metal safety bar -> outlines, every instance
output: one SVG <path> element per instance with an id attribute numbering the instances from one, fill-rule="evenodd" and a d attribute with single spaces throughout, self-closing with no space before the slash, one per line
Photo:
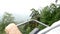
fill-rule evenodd
<path id="1" fill-rule="evenodd" d="M 41 24 L 47 27 L 49 27 L 49 26 L 45 24 L 34 19 L 30 19 L 22 23 L 17 24 L 17 26 L 19 26 L 26 23 L 30 21 L 36 21 L 36 22 Z"/>

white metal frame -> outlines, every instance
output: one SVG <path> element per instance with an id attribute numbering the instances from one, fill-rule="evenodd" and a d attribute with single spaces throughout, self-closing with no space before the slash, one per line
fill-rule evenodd
<path id="1" fill-rule="evenodd" d="M 49 26 L 45 24 L 34 19 L 30 19 L 22 23 L 16 25 L 19 26 L 26 23 L 30 21 L 36 21 L 36 22 L 41 24 L 47 27 L 49 27 Z"/>

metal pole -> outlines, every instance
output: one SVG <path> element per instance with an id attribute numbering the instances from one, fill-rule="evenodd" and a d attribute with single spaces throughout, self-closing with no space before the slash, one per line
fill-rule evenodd
<path id="1" fill-rule="evenodd" d="M 28 20 L 22 23 L 17 24 L 17 26 L 19 26 L 26 23 L 30 21 L 36 21 L 36 22 L 41 24 L 47 27 L 49 27 L 49 26 L 45 24 L 34 19 L 29 19 L 31 20 Z"/>

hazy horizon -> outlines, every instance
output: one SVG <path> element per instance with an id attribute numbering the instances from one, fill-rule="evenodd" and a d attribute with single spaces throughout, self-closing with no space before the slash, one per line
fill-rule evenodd
<path id="1" fill-rule="evenodd" d="M 0 0 L 0 17 L 4 14 L 4 12 L 9 12 L 9 13 L 13 14 L 14 17 L 15 17 L 16 20 L 19 21 L 20 20 L 21 21 L 29 19 L 29 16 L 31 14 L 32 11 L 31 11 L 32 8 L 34 8 L 38 10 L 38 9 L 40 9 L 48 5 L 50 5 L 51 3 L 54 3 L 55 0 L 45 0 L 45 1 L 44 0 Z M 1 19 L 1 18 L 0 19 Z"/>

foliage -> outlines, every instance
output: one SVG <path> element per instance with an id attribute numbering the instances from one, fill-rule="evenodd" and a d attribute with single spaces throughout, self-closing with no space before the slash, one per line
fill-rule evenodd
<path id="1" fill-rule="evenodd" d="M 32 12 L 30 16 L 31 16 L 31 19 L 35 19 L 39 21 L 40 20 L 39 17 L 40 19 L 40 14 L 39 13 L 37 9 L 36 11 L 33 7 L 31 10 Z"/>
<path id="2" fill-rule="evenodd" d="M 34 19 L 40 21 L 40 15 L 38 11 L 39 10 L 37 10 L 33 8 L 31 10 L 32 12 L 30 16 L 31 16 L 31 19 Z M 40 24 L 34 21 L 32 21 L 28 23 L 30 24 L 30 26 L 29 24 L 30 28 L 32 28 L 32 30 Z"/>
<path id="3" fill-rule="evenodd" d="M 7 25 L 11 23 L 14 23 L 14 16 L 13 18 L 12 14 L 5 12 L 4 16 L 3 14 L 2 22 L 0 24 L 0 34 L 5 34 L 5 31 L 4 30 Z"/>
<path id="4" fill-rule="evenodd" d="M 31 16 L 31 19 L 35 19 L 50 26 L 51 26 L 53 23 L 57 21 L 60 20 L 60 6 L 57 6 L 56 4 L 51 4 L 50 6 L 47 6 L 45 7 L 41 10 L 41 13 L 39 14 L 38 10 L 32 9 L 33 10 L 30 16 Z M 25 29 L 28 29 L 29 32 L 34 29 L 32 26 L 36 27 L 35 24 L 37 24 L 37 26 L 41 30 L 45 28 L 45 26 L 36 23 L 34 23 L 34 25 L 33 25 L 33 22 L 30 23 L 24 26 L 24 28 L 26 28 L 24 29 L 27 32 Z M 39 16 L 38 16 L 39 15 Z M 38 19 L 39 19 L 39 20 Z M 32 25 L 32 26 L 31 26 Z M 31 27 L 30 26 L 31 26 Z M 32 28 L 32 29 L 31 29 Z"/>
<path id="5" fill-rule="evenodd" d="M 55 22 L 59 20 L 60 20 L 60 15 L 59 17 L 60 13 L 60 6 L 57 7 L 55 4 L 51 4 L 50 6 L 47 6 L 43 9 L 42 10 L 40 16 L 40 21 L 50 26 L 51 25 Z"/>
<path id="6" fill-rule="evenodd" d="M 31 21 L 26 24 L 25 25 L 23 29 L 24 30 L 23 34 L 28 34 L 36 27 L 38 27 L 39 23 L 38 23 L 34 21 Z M 35 19 L 39 21 L 40 19 L 39 20 L 40 16 L 38 15 L 40 15 L 38 11 L 33 8 L 31 10 L 32 12 L 30 16 L 31 16 L 31 19 Z"/>
<path id="7" fill-rule="evenodd" d="M 2 22 L 5 23 L 14 23 L 14 16 L 13 18 L 12 14 L 5 12 L 4 16 L 3 14 Z"/>
<path id="8" fill-rule="evenodd" d="M 44 7 L 40 12 L 42 13 L 39 13 L 39 11 L 33 8 L 31 10 L 32 12 L 30 16 L 31 16 L 31 19 L 35 19 L 50 26 L 55 22 L 59 20 L 60 20 L 60 6 L 59 5 L 57 6 L 56 4 L 52 4 L 49 6 Z M 31 21 L 26 24 L 19 26 L 19 28 L 23 34 L 28 34 L 36 27 L 37 27 L 41 30 L 45 28 L 46 27 L 42 25 L 33 21 Z M 11 23 L 15 23 L 14 18 L 12 15 L 12 14 L 5 12 L 4 16 L 3 14 L 2 22 L 0 24 L 0 34 L 6 34 L 4 30 L 7 25 Z"/>

